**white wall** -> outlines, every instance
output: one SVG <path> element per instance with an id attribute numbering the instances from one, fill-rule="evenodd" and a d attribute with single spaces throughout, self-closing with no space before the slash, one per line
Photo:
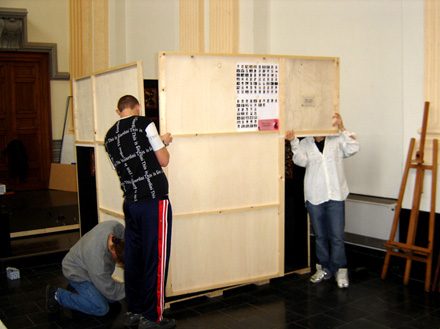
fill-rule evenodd
<path id="1" fill-rule="evenodd" d="M 109 48 L 110 66 L 113 66 L 139 60 L 143 60 L 144 74 L 144 78 L 149 79 L 158 79 L 158 53 L 161 51 L 177 51 L 179 47 L 179 0 L 110 0 L 109 3 Z"/>

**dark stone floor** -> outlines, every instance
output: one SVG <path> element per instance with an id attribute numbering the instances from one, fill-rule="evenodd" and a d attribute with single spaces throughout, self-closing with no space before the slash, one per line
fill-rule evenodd
<path id="1" fill-rule="evenodd" d="M 351 271 L 351 286 L 347 289 L 338 289 L 333 279 L 316 285 L 308 282 L 308 275 L 294 275 L 272 280 L 269 284 L 261 286 L 250 285 L 226 292 L 223 296 L 210 299 L 205 297 L 172 304 L 166 315 L 177 319 L 177 328 L 205 328 L 209 329 L 226 328 L 256 328 L 318 328 L 363 329 L 398 328 L 402 329 L 421 328 L 440 328 L 440 295 L 436 293 L 424 294 L 422 283 L 413 282 L 407 287 L 402 286 L 401 279 L 392 274 L 385 282 L 379 278 L 377 271 L 371 272 L 365 268 Z M 44 309 L 44 292 L 46 284 L 66 286 L 67 282 L 62 276 L 60 263 L 48 264 L 21 268 L 21 279 L 12 281 L 6 279 L 4 274 L 0 279 L 0 319 L 9 329 L 22 328 L 121 328 L 120 319 L 125 309 L 124 301 L 113 308 L 111 314 L 101 318 L 88 316 L 66 310 L 57 316 L 49 316 Z"/>

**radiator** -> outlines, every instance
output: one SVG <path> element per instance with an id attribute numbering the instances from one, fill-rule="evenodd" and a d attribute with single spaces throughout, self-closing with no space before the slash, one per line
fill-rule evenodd
<path id="1" fill-rule="evenodd" d="M 393 221 L 396 199 L 381 198 L 355 194 L 350 194 L 346 201 L 346 216 L 345 231 L 350 236 L 351 234 L 364 237 L 382 240 L 389 240 L 391 228 Z M 398 231 L 395 240 L 398 241 Z"/>

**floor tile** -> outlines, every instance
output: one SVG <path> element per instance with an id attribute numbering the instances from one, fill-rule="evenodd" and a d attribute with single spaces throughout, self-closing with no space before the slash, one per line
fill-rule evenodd
<path id="1" fill-rule="evenodd" d="M 8 329 L 19 328 L 30 328 L 35 325 L 34 324 L 26 315 L 21 315 L 23 316 L 12 317 L 1 319 L 4 324 Z"/>
<path id="2" fill-rule="evenodd" d="M 413 319 L 412 317 L 399 313 L 394 312 L 389 310 L 383 310 L 385 311 L 377 312 L 367 317 L 366 318 L 366 319 L 379 324 L 393 328 L 394 328 L 403 324 L 411 322 Z"/>
<path id="3" fill-rule="evenodd" d="M 186 328 L 203 329 L 207 328 L 218 329 L 237 328 L 241 328 L 236 320 L 232 318 L 224 313 L 220 312 L 210 312 L 206 314 L 201 314 L 197 316 L 180 320 L 177 321 L 177 328 L 181 329 L 182 328 Z"/>
<path id="4" fill-rule="evenodd" d="M 340 320 L 347 322 L 353 321 L 360 318 L 363 318 L 369 315 L 369 313 L 363 310 L 358 309 L 349 305 L 346 304 L 332 309 L 324 313 L 327 315 Z"/>
<path id="5" fill-rule="evenodd" d="M 337 328 L 344 324 L 345 322 L 341 320 L 337 319 L 334 318 L 324 314 L 319 314 L 314 316 L 313 316 L 297 322 L 296 323 L 310 329 L 330 329 Z"/>
<path id="6" fill-rule="evenodd" d="M 417 329 L 429 329 L 440 328 L 440 318 L 435 316 L 425 316 L 417 319 L 407 324 Z"/>
<path id="7" fill-rule="evenodd" d="M 376 323 L 366 319 L 360 319 L 356 320 L 341 326 L 337 328 L 339 329 L 389 329 L 389 327 Z"/>
<path id="8" fill-rule="evenodd" d="M 313 300 L 308 300 L 306 301 L 295 304 L 291 307 L 291 310 L 295 312 L 303 315 L 306 317 L 310 317 L 318 314 L 327 312 L 332 308 L 324 303 L 326 302 L 317 302 Z"/>

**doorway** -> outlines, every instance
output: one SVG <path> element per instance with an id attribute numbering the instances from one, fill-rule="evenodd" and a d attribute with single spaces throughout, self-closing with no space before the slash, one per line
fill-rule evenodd
<path id="1" fill-rule="evenodd" d="M 309 245 L 307 213 L 304 202 L 304 182 L 305 169 L 294 164 L 292 160 L 292 153 L 290 143 L 286 141 L 285 146 L 285 224 L 285 273 L 289 273 L 301 269 L 309 267 Z"/>
<path id="2" fill-rule="evenodd" d="M 50 99 L 49 68 L 49 53 L 2 51 L 0 57 L 0 183 L 5 184 L 8 190 L 20 190 L 43 189 L 47 188 L 48 184 L 52 154 L 51 149 L 51 122 Z"/>

